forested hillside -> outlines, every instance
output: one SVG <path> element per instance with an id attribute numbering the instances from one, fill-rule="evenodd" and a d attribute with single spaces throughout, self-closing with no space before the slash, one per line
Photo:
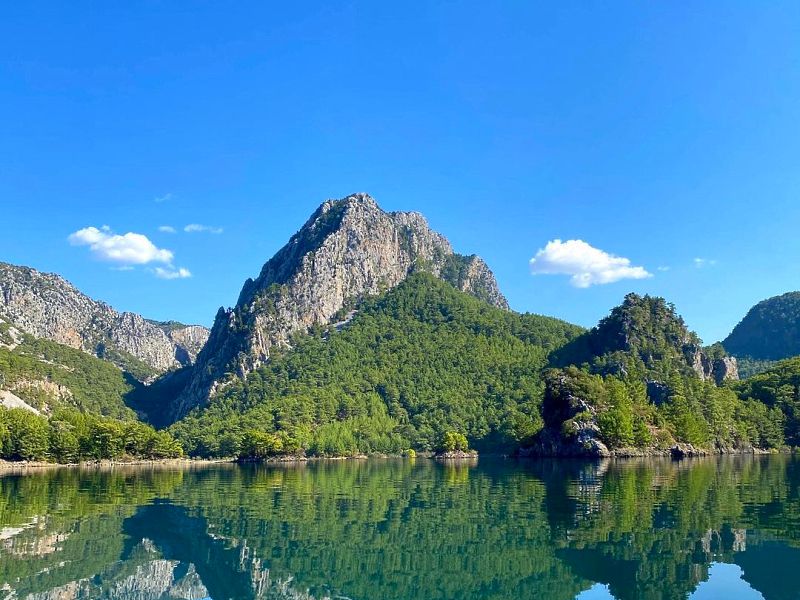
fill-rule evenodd
<path id="1" fill-rule="evenodd" d="M 730 388 L 728 375 L 735 374 L 735 364 L 719 349 L 703 350 L 699 339 L 664 299 L 631 295 L 595 328 L 588 332 L 554 319 L 499 310 L 426 273 L 417 272 L 393 290 L 342 310 L 334 325 L 313 328 L 308 335 L 297 335 L 289 348 L 243 380 L 222 388 L 206 407 L 195 410 L 171 428 L 188 453 L 203 456 L 234 455 L 259 458 L 275 454 L 349 455 L 359 453 L 397 453 L 409 450 L 452 450 L 469 446 L 485 451 L 562 455 L 601 456 L 621 448 L 647 452 L 667 452 L 677 444 L 688 444 L 691 452 L 782 447 L 785 441 L 786 410 Z"/>
<path id="2" fill-rule="evenodd" d="M 58 462 L 74 462 L 82 460 L 133 458 L 162 458 L 180 456 L 182 449 L 167 432 L 157 432 L 150 426 L 137 420 L 135 412 L 126 404 L 132 391 L 142 388 L 141 384 L 113 364 L 76 349 L 25 334 L 10 324 L 0 322 L 0 394 L 4 403 L 22 407 L 8 408 L 0 405 L 0 458 L 8 460 L 48 460 Z"/>
<path id="3" fill-rule="evenodd" d="M 739 383 L 734 387 L 740 396 L 754 399 L 773 409 L 782 413 L 785 419 L 786 442 L 794 446 L 800 446 L 800 357 L 795 357 L 778 363 L 764 372 L 755 375 Z"/>
<path id="4" fill-rule="evenodd" d="M 780 360 L 800 355 L 800 292 L 792 292 L 767 299 L 755 305 L 722 343 L 727 351 L 738 358 L 742 375 L 747 376 L 764 371 Z"/>
<path id="5" fill-rule="evenodd" d="M 90 355 L 82 351 L 43 339 L 38 339 L 23 333 L 10 324 L 0 322 L 0 390 L 8 390 L 36 409 L 48 413 L 60 407 L 72 407 L 89 412 L 129 420 L 135 418 L 135 413 L 125 405 L 125 396 L 140 384 L 113 364 Z"/>
<path id="6" fill-rule="evenodd" d="M 496 308 L 420 271 L 386 294 L 364 300 L 349 323 L 317 328 L 293 341 L 293 349 L 278 356 L 240 382 L 232 384 L 217 394 L 205 410 L 197 410 L 171 428 L 190 453 L 204 455 L 258 454 L 306 449 L 313 454 L 334 455 L 362 452 L 400 452 L 410 448 L 428 450 L 437 449 L 447 431 L 464 434 L 478 448 L 513 448 L 536 434 L 542 427 L 540 409 L 544 388 L 540 373 L 547 364 L 547 354 L 578 335 L 582 329 L 555 319 L 533 315 L 521 315 Z M 349 307 L 342 310 L 341 321 L 350 313 Z"/>
<path id="7" fill-rule="evenodd" d="M 535 442 L 532 451 L 543 454 L 603 455 L 616 448 L 631 448 L 650 451 L 666 450 L 678 443 L 690 444 L 695 448 L 707 450 L 728 450 L 750 447 L 780 447 L 784 444 L 783 416 L 780 411 L 737 394 L 724 384 L 736 377 L 735 363 L 719 348 L 703 349 L 697 335 L 688 328 L 673 306 L 660 297 L 630 295 L 593 329 L 576 338 L 552 355 L 552 364 L 559 368 L 548 371 L 544 411 L 547 427 Z"/>

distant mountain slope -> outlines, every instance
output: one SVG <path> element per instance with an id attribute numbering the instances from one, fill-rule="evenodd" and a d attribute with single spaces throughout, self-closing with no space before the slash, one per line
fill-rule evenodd
<path id="1" fill-rule="evenodd" d="M 767 299 L 753 306 L 722 344 L 729 353 L 739 358 L 746 370 L 747 375 L 762 371 L 770 366 L 776 361 L 795 356 L 800 355 L 800 292 L 791 292 Z"/>
<path id="2" fill-rule="evenodd" d="M 793 446 L 800 446 L 800 357 L 795 357 L 778 362 L 768 369 L 736 384 L 735 388 L 742 397 L 748 397 L 763 403 L 770 408 L 778 408 L 785 416 L 785 433 L 787 443 Z"/>
<path id="3" fill-rule="evenodd" d="M 408 448 L 433 449 L 446 431 L 464 432 L 478 448 L 513 448 L 541 428 L 540 407 L 543 389 L 541 370 L 546 366 L 548 353 L 578 335 L 583 329 L 549 317 L 522 315 L 494 307 L 459 290 L 428 273 L 416 272 L 384 295 L 363 299 L 352 313 L 345 309 L 335 320 L 342 323 L 316 328 L 291 340 L 292 350 L 285 347 L 244 379 L 220 390 L 205 409 L 197 409 L 172 428 L 189 452 L 202 455 L 235 454 L 249 429 L 282 434 L 286 444 L 297 444 L 317 454 L 346 454 L 354 452 L 399 452 Z"/>
<path id="4" fill-rule="evenodd" d="M 114 365 L 83 352 L 45 339 L 38 339 L 23 332 L 15 326 L 0 320 L 0 391 L 10 393 L 38 411 L 48 414 L 61 407 L 72 407 L 87 412 L 129 420 L 135 418 L 135 412 L 126 406 L 125 397 L 139 384 Z M 16 406 L 12 395 L 5 395 L 3 405 L 10 408 Z"/>
<path id="5" fill-rule="evenodd" d="M 675 312 L 675 307 L 662 298 L 630 293 L 626 296 L 622 304 L 614 308 L 608 317 L 601 320 L 599 324 L 554 353 L 552 360 L 555 365 L 560 366 L 588 364 L 590 370 L 597 373 L 619 375 L 634 375 L 664 381 L 674 372 L 685 374 L 695 374 L 701 378 L 714 380 L 718 384 L 727 379 L 738 379 L 736 361 L 724 356 L 719 352 L 703 350 L 699 337 L 687 327 L 683 319 Z"/>
<path id="6" fill-rule="evenodd" d="M 343 199 L 324 202 L 305 224 L 274 257 L 267 262 L 257 278 L 246 280 L 234 309 L 218 311 L 208 343 L 199 356 L 188 385 L 174 409 L 174 417 L 179 418 L 195 406 L 203 404 L 221 383 L 243 377 L 266 362 L 274 353 L 292 347 L 292 335 L 327 323 L 344 307 L 365 296 L 379 294 L 398 285 L 415 269 L 426 270 L 491 305 L 504 309 L 508 307 L 488 266 L 479 257 L 457 255 L 443 236 L 431 230 L 421 214 L 410 212 L 384 212 L 367 194 L 354 194 Z"/>
<path id="7" fill-rule="evenodd" d="M 191 363 L 204 345 L 209 333 L 205 327 L 184 325 L 172 322 L 164 323 L 149 321 L 136 314 L 128 312 L 119 313 L 109 306 L 87 297 L 59 275 L 43 273 L 27 267 L 0 263 L 0 317 L 31 335 L 83 350 L 112 362 L 142 380 L 147 380 L 164 371 Z"/>

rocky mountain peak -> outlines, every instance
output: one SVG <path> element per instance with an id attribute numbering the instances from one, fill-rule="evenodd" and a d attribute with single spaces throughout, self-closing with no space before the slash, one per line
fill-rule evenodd
<path id="1" fill-rule="evenodd" d="M 205 327 L 149 321 L 137 314 L 129 312 L 118 312 L 108 305 L 88 297 L 59 275 L 41 272 L 28 267 L 0 263 L 0 317 L 28 334 L 85 351 L 110 361 L 141 378 L 146 379 L 171 368 L 191 364 L 204 344 L 209 332 Z"/>
<path id="2" fill-rule="evenodd" d="M 233 375 L 242 377 L 265 362 L 276 349 L 291 348 L 291 336 L 314 325 L 327 324 L 345 306 L 367 295 L 377 295 L 395 287 L 416 269 L 428 271 L 464 291 L 502 308 L 509 308 L 488 266 L 477 256 L 462 256 L 455 253 L 445 237 L 431 229 L 423 215 L 415 212 L 385 212 L 369 194 L 357 193 L 341 199 L 324 201 L 298 232 L 265 264 L 257 278 L 246 280 L 235 307 L 218 313 L 207 346 L 200 355 L 190 383 L 179 400 L 173 416 L 178 418 L 196 405 L 203 403 L 221 382 Z"/>

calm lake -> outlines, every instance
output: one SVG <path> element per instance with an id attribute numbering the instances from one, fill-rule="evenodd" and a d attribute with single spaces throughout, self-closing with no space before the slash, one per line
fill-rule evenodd
<path id="1" fill-rule="evenodd" d="M 258 598 L 385 600 L 486 599 L 671 599 L 764 598 L 769 600 L 800 599 L 800 460 L 790 456 L 730 457 L 673 462 L 659 459 L 605 462 L 480 460 L 477 464 L 440 464 L 426 459 L 323 462 L 289 466 L 215 465 L 193 468 L 117 468 L 108 471 L 65 469 L 0 477 L 0 598 L 65 600 L 75 598 L 155 599 Z"/>

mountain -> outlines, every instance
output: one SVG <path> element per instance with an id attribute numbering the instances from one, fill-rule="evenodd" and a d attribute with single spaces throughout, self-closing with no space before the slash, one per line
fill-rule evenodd
<path id="1" fill-rule="evenodd" d="M 541 427 L 542 369 L 546 367 L 548 353 L 581 333 L 581 328 L 550 317 L 518 313 L 495 307 L 426 272 L 414 272 L 387 293 L 366 297 L 334 316 L 334 323 L 316 328 L 292 340 L 292 349 L 284 349 L 245 377 L 220 389 L 203 409 L 196 409 L 170 429 L 190 454 L 208 456 L 256 453 L 263 444 L 279 445 L 282 452 L 303 449 L 315 455 L 347 455 L 355 453 L 399 453 L 407 449 L 436 450 L 446 432 L 460 432 L 479 450 L 509 451 L 534 435 Z"/>
<path id="2" fill-rule="evenodd" d="M 555 366 L 588 364 L 591 371 L 596 373 L 623 375 L 635 374 L 645 378 L 665 380 L 674 370 L 684 374 L 695 374 L 704 380 L 712 380 L 719 384 L 726 380 L 738 380 L 736 360 L 726 356 L 719 348 L 703 349 L 699 337 L 687 327 L 683 319 L 677 314 L 674 306 L 662 298 L 631 293 L 626 296 L 622 304 L 614 308 L 608 317 L 601 320 L 599 324 L 554 353 L 552 361 Z"/>
<path id="3" fill-rule="evenodd" d="M 743 374 L 750 375 L 767 369 L 776 361 L 800 355 L 800 292 L 790 292 L 785 294 L 766 299 L 753 306 L 722 344 L 729 353 L 739 358 L 745 368 Z"/>
<path id="4" fill-rule="evenodd" d="M 0 317 L 32 336 L 81 350 L 110 361 L 144 382 L 170 369 L 191 364 L 205 343 L 209 333 L 206 327 L 168 322 L 163 323 L 147 320 L 135 313 L 118 312 L 106 304 L 89 298 L 60 276 L 42 272 L 26 267 L 0 263 Z"/>
<path id="5" fill-rule="evenodd" d="M 608 456 L 613 449 L 622 454 L 664 452 L 681 455 L 710 452 L 749 451 L 752 447 L 769 448 L 781 447 L 791 432 L 785 428 L 782 411 L 736 386 L 738 364 L 718 345 L 703 349 L 697 335 L 688 328 L 673 306 L 661 298 L 630 294 L 596 326 L 552 353 L 551 364 L 555 367 L 544 373 L 545 389 L 542 405 L 543 428 L 523 453 L 545 455 Z"/>
<path id="6" fill-rule="evenodd" d="M 0 394 L 3 398 L 2 405 L 9 408 L 28 408 L 38 413 L 50 414 L 60 407 L 72 407 L 88 412 L 124 419 L 135 419 L 135 412 L 126 406 L 125 397 L 139 384 L 114 365 L 77 349 L 44 339 L 37 339 L 0 318 Z"/>
<path id="7" fill-rule="evenodd" d="M 443 236 L 431 230 L 423 216 L 414 212 L 384 212 L 368 194 L 355 194 L 342 199 L 325 201 L 304 225 L 274 257 L 265 264 L 257 278 L 246 280 L 235 308 L 218 311 L 208 342 L 198 357 L 188 385 L 172 410 L 177 419 L 196 406 L 204 404 L 222 383 L 242 378 L 266 362 L 276 352 L 288 350 L 294 345 L 293 336 L 330 323 L 345 309 L 366 296 L 380 294 L 394 288 L 416 270 L 425 270 L 495 307 L 507 309 L 508 305 L 487 265 L 478 257 L 457 255 Z"/>

